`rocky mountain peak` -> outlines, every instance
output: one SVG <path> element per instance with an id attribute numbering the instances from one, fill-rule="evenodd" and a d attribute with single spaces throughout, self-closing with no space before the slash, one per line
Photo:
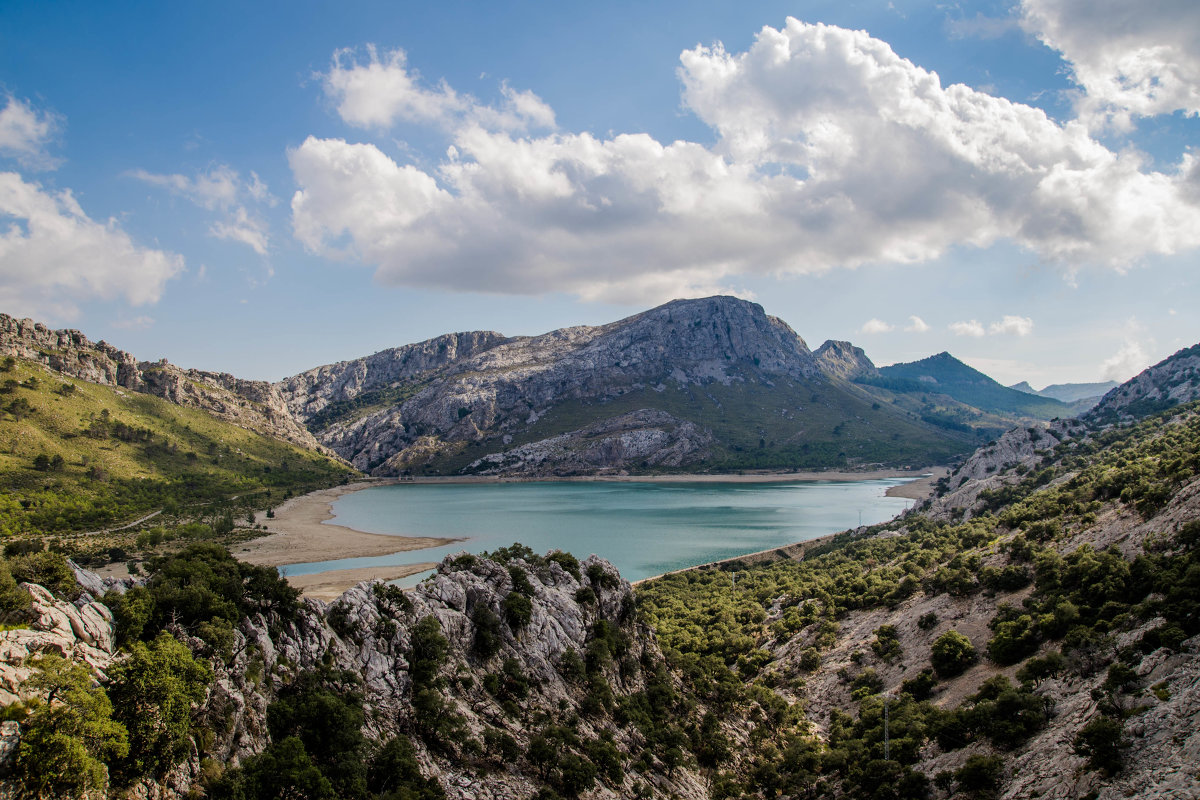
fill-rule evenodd
<path id="1" fill-rule="evenodd" d="M 826 375 L 845 380 L 852 380 L 861 376 L 878 374 L 874 364 L 866 355 L 864 350 L 847 341 L 827 340 L 813 353 L 821 369 Z"/>
<path id="2" fill-rule="evenodd" d="M 1095 407 L 1085 415 L 1084 419 L 1095 422 L 1109 422 L 1127 418 L 1136 418 L 1200 398 L 1200 343 L 1179 351 L 1107 393 Z"/>

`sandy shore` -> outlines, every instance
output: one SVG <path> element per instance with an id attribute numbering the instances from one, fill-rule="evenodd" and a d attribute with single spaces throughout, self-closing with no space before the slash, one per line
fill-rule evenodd
<path id="1" fill-rule="evenodd" d="M 231 551 L 238 559 L 255 565 L 274 566 L 349 558 L 386 556 L 394 553 L 446 545 L 458 540 L 435 537 L 411 537 L 366 533 L 343 526 L 323 523 L 333 517 L 331 505 L 339 496 L 374 486 L 387 485 L 388 481 L 363 481 L 311 493 L 291 499 L 274 509 L 274 518 L 266 520 L 264 512 L 257 515 L 265 524 L 268 535 L 235 546 Z"/>
<path id="2" fill-rule="evenodd" d="M 287 577 L 289 584 L 302 591 L 303 595 L 327 601 L 333 600 L 341 596 L 346 590 L 360 582 L 378 579 L 386 581 L 394 580 L 432 569 L 437 565 L 432 562 L 427 563 L 403 565 L 387 567 L 371 567 L 328 571 L 320 573 Z"/>
<path id="3" fill-rule="evenodd" d="M 929 473 L 926 477 L 922 477 L 910 482 L 889 488 L 886 492 L 886 496 L 904 498 L 916 500 L 923 500 L 933 495 L 935 483 L 941 478 L 949 474 L 949 469 L 942 467 L 938 467 L 925 471 Z"/>

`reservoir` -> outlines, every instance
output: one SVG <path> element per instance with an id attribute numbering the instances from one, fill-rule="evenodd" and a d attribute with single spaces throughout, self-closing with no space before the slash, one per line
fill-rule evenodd
<path id="1" fill-rule="evenodd" d="M 338 569 L 438 562 L 446 555 L 464 551 L 477 553 L 521 542 L 540 554 L 558 548 L 582 558 L 594 553 L 612 562 L 626 579 L 634 581 L 691 566 L 744 555 L 887 520 L 904 510 L 912 501 L 885 495 L 886 490 L 911 478 L 888 478 L 858 481 L 811 481 L 782 483 L 644 482 L 555 482 L 440 484 L 403 484 L 374 487 L 342 496 L 332 505 L 334 516 L 329 522 L 370 533 L 456 538 L 465 540 L 450 545 L 383 556 L 296 564 L 279 567 L 283 575 L 303 575 Z M 413 585 L 429 573 L 407 577 L 400 585 Z"/>

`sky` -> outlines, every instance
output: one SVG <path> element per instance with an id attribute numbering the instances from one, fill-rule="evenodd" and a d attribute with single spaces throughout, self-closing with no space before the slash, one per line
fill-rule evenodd
<path id="1" fill-rule="evenodd" d="M 796 330 L 814 350 L 825 339 L 852 340 L 880 366 L 948 351 L 1005 384 L 1122 380 L 1200 338 L 1200 5 L 1191 0 L 1020 0 L 1016 2 L 720 2 L 713 0 L 603 3 L 213 2 L 0 3 L 0 312 L 82 331 L 147 359 L 267 380 L 454 331 L 487 329 L 518 336 L 616 320 L 676 298 L 731 294 L 753 300 Z"/>

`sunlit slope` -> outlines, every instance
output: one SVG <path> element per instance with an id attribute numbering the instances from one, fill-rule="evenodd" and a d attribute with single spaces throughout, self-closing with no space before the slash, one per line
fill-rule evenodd
<path id="1" fill-rule="evenodd" d="M 283 491 L 338 482 L 353 471 L 315 452 L 238 427 L 202 411 L 174 405 L 157 397 L 94 384 L 63 375 L 18 359 L 0 378 L 0 534 L 93 529 L 127 522 L 139 514 L 159 509 L 186 510 L 187 506 L 274 489 Z"/>

